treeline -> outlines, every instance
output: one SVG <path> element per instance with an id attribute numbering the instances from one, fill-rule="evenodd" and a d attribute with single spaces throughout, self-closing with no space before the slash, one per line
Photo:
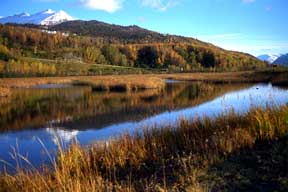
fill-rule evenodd
<path id="1" fill-rule="evenodd" d="M 99 38 L 93 38 L 89 37 L 81 36 L 70 35 L 66 33 L 36 29 L 27 27 L 17 26 L 4 25 L 0 25 L 0 43 L 15 51 L 15 53 L 22 51 L 22 54 L 25 54 L 25 51 L 29 50 L 33 50 L 34 53 L 37 53 L 39 51 L 52 51 L 56 49 L 71 48 L 78 48 L 89 45 L 97 45 L 105 43 L 103 39 Z"/>
<path id="2" fill-rule="evenodd" d="M 205 68 L 220 68 L 224 70 L 245 70 L 265 67 L 266 64 L 248 55 L 240 53 L 219 51 L 215 49 L 202 47 L 198 47 L 187 44 L 158 44 L 140 44 L 120 45 L 97 47 L 88 47 L 84 50 L 83 55 L 86 62 L 97 63 L 103 63 L 107 64 L 125 66 L 147 68 L 165 69 L 173 71 L 184 71 L 199 70 Z"/>
<path id="3" fill-rule="evenodd" d="M 81 36 L 67 33 L 47 31 L 27 27 L 19 26 L 0 25 L 0 61 L 0 74 L 6 74 L 55 75 L 59 74 L 64 75 L 63 71 L 59 72 L 58 69 L 66 68 L 58 66 L 64 62 L 56 62 L 59 64 L 48 64 L 38 61 L 29 61 L 21 59 L 29 57 L 69 62 L 78 62 L 78 65 L 101 64 L 162 70 L 175 72 L 184 71 L 207 70 L 247 70 L 265 67 L 265 63 L 248 54 L 229 51 L 224 50 L 206 43 L 201 43 L 198 41 L 184 42 L 182 38 L 179 42 L 175 42 L 131 43 L 126 44 L 116 40 L 112 45 L 107 39 L 100 37 Z M 84 75 L 89 73 L 89 67 L 83 67 L 86 69 L 74 74 Z"/>

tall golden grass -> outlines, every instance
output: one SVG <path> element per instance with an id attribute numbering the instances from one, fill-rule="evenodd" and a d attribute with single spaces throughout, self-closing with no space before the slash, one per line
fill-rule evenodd
<path id="1" fill-rule="evenodd" d="M 280 69 L 271 69 L 264 71 L 252 71 L 230 72 L 211 72 L 193 73 L 163 74 L 121 75 L 80 76 L 62 77 L 44 77 L 22 78 L 4 78 L 0 79 L 0 87 L 29 87 L 37 85 L 48 84 L 58 84 L 78 82 L 86 83 L 94 85 L 102 85 L 106 86 L 119 85 L 127 85 L 128 88 L 133 88 L 133 85 L 137 85 L 139 86 L 144 85 L 144 87 L 154 88 L 163 85 L 163 79 L 170 79 L 190 81 L 201 81 L 218 83 L 219 82 L 223 83 L 224 82 L 239 83 L 248 82 L 252 83 L 259 82 L 270 82 L 275 83 L 288 84 L 288 71 Z"/>
<path id="2" fill-rule="evenodd" d="M 260 141 L 267 142 L 287 136 L 288 126 L 288 106 L 283 107 L 273 107 L 265 109 L 253 109 L 248 113 L 241 115 L 236 114 L 233 112 L 227 115 L 220 116 L 214 119 L 207 119 L 181 120 L 177 127 L 155 128 L 150 129 L 141 134 L 132 136 L 126 135 L 121 138 L 107 142 L 95 144 L 87 148 L 82 148 L 76 144 L 72 146 L 66 151 L 60 149 L 57 161 L 54 165 L 53 171 L 48 171 L 40 172 L 35 170 L 29 171 L 19 170 L 15 175 L 3 174 L 0 177 L 0 191 L 97 191 L 206 191 L 210 190 L 213 184 L 201 183 L 199 176 L 205 174 L 208 167 L 222 160 L 229 154 L 244 148 L 252 148 L 256 142 Z"/>
<path id="3" fill-rule="evenodd" d="M 165 85 L 164 80 L 154 75 L 109 75 L 105 76 L 84 76 L 62 77 L 44 77 L 22 78 L 6 78 L 0 79 L 0 87 L 31 87 L 39 85 L 48 84 L 86 84 L 95 86 L 100 85 L 111 87 L 116 86 L 121 86 L 125 85 L 128 89 L 139 88 L 161 88 Z"/>
<path id="4" fill-rule="evenodd" d="M 0 87 L 0 97 L 7 97 L 11 95 L 11 90 L 8 88 L 4 87 Z"/>
<path id="5" fill-rule="evenodd" d="M 186 81 L 201 81 L 215 83 L 258 83 L 271 82 L 272 84 L 279 85 L 288 85 L 288 70 L 276 69 L 269 69 L 271 70 L 262 71 L 258 71 L 224 72 L 215 73 L 211 72 L 194 73 L 174 74 L 166 74 L 158 75 L 158 77 L 166 78 L 170 79 Z"/>
<path id="6" fill-rule="evenodd" d="M 119 92 L 134 91 L 146 89 L 161 89 L 165 87 L 165 81 L 162 79 L 157 77 L 149 76 L 143 76 L 127 75 L 125 76 L 105 76 L 99 77 L 93 76 L 95 77 L 83 77 L 80 79 L 73 81 L 74 86 L 75 85 L 87 85 L 91 86 L 93 90 L 98 91 L 106 91 Z"/>

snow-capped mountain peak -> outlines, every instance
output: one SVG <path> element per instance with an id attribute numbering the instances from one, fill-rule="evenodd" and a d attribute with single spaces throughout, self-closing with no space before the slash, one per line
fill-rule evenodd
<path id="1" fill-rule="evenodd" d="M 23 13 L 12 16 L 11 16 L 0 18 L 0 23 L 3 24 L 9 23 L 24 24 L 46 25 L 53 25 L 58 24 L 63 22 L 68 21 L 74 20 L 74 18 L 72 17 L 64 11 L 62 10 L 56 12 L 50 9 L 48 9 L 31 15 L 28 13 Z"/>
<path id="2" fill-rule="evenodd" d="M 267 61 L 268 63 L 272 63 L 282 55 L 280 54 L 265 54 L 263 55 L 259 55 L 257 58 L 263 61 Z"/>

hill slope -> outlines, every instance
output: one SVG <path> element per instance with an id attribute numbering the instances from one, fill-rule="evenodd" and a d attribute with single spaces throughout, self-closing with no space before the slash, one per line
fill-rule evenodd
<path id="1" fill-rule="evenodd" d="M 70 21 L 51 26 L 33 25 L 28 24 L 22 25 L 18 24 L 0 25 L 0 73 L 16 75 L 28 74 L 39 75 L 62 75 L 71 74 L 75 75 L 102 74 L 103 70 L 99 68 L 99 64 L 141 68 L 174 72 L 185 71 L 227 71 L 248 70 L 265 67 L 265 63 L 253 56 L 245 53 L 225 50 L 214 45 L 191 38 L 173 35 L 166 35 L 135 26 L 124 26 L 108 24 L 98 21 L 81 21 Z M 1 67 L 1 60 L 5 62 Z"/>
<path id="2" fill-rule="evenodd" d="M 50 30 L 61 31 L 69 32 L 75 34 L 84 36 L 103 37 L 111 38 L 113 39 L 118 38 L 116 39 L 133 40 L 141 39 L 143 40 L 147 39 L 150 37 L 152 37 L 160 41 L 164 39 L 164 35 L 135 26 L 126 26 L 128 27 L 118 25 L 114 25 L 94 20 L 92 21 L 84 21 L 78 20 L 76 21 L 71 21 L 62 23 L 54 26 L 50 26 L 48 29 Z"/>
<path id="3" fill-rule="evenodd" d="M 204 46 L 212 46 L 212 44 L 207 43 L 199 41 L 193 38 L 189 38 L 181 36 L 171 35 L 165 35 L 158 32 L 153 31 L 146 29 L 140 27 L 135 25 L 127 26 L 116 25 L 94 20 L 88 21 L 76 20 L 74 21 L 69 21 L 61 23 L 57 25 L 49 26 L 46 28 L 52 31 L 58 31 L 67 32 L 78 35 L 82 36 L 101 37 L 107 39 L 111 42 L 119 41 L 123 43 L 167 43 L 174 42 L 178 43 L 182 42 L 189 43 L 200 44 Z"/>

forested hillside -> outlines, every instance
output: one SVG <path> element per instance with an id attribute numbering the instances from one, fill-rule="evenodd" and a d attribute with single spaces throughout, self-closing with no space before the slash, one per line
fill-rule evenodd
<path id="1" fill-rule="evenodd" d="M 165 35 L 154 32 L 135 26 L 124 27 L 95 21 L 72 21 L 49 27 L 32 26 L 0 25 L 0 74 L 3 76 L 25 76 L 30 75 L 34 76 L 45 75 L 75 75 L 98 74 L 106 73 L 102 66 L 123 66 L 122 71 L 129 70 L 135 73 L 134 68 L 140 69 L 177 72 L 181 71 L 212 70 L 247 70 L 264 67 L 265 63 L 250 55 L 237 52 L 227 51 L 210 44 L 191 38 L 169 35 Z M 117 72 L 118 68 L 108 72 L 110 73 Z"/>

